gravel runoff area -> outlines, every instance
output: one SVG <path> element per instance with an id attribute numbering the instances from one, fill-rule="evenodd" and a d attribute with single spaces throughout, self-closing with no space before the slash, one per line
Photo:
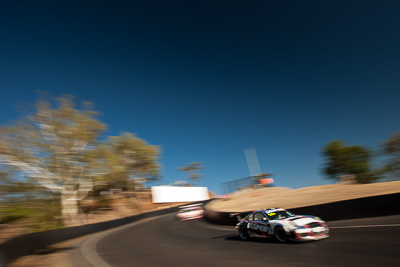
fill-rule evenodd
<path id="1" fill-rule="evenodd" d="M 279 207 L 288 209 L 327 203 L 351 199 L 396 193 L 400 193 L 400 181 L 394 181 L 390 182 L 386 182 L 370 184 L 336 184 L 315 186 L 296 189 L 285 188 L 281 187 L 272 187 L 252 189 L 244 189 L 231 194 L 230 198 L 215 200 L 206 205 L 206 209 L 223 212 L 243 212 L 251 210 L 263 209 L 273 207 Z"/>

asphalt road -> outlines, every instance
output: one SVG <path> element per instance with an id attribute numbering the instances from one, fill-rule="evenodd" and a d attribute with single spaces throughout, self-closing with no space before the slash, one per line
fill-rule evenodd
<path id="1" fill-rule="evenodd" d="M 78 257 L 87 258 L 89 253 L 92 265 L 101 266 L 236 266 L 359 266 L 400 266 L 400 215 L 353 220 L 329 222 L 331 238 L 313 242 L 281 244 L 273 240 L 254 239 L 249 241 L 241 241 L 232 227 L 227 227 L 208 224 L 201 220 L 180 222 L 175 220 L 174 214 L 170 214 L 139 224 L 130 225 L 117 230 L 92 237 L 90 242 L 86 242 L 85 247 L 79 254 L 71 255 L 76 266 L 89 265 Z"/>

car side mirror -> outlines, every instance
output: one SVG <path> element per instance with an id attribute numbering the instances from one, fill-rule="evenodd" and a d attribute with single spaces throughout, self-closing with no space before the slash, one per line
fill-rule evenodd
<path id="1" fill-rule="evenodd" d="M 261 220 L 266 221 L 267 221 L 269 220 L 265 217 Z"/>

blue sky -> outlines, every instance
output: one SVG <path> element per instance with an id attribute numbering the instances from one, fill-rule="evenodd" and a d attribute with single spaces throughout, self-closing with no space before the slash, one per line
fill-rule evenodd
<path id="1" fill-rule="evenodd" d="M 323 162 L 320 149 L 328 142 L 335 139 L 344 139 L 350 144 L 360 144 L 375 149 L 392 134 L 400 131 L 400 74 L 400 3 L 395 1 L 184 1 L 125 0 L 121 1 L 3 1 L 0 5 L 0 124 L 9 123 L 20 115 L 15 106 L 33 103 L 37 98 L 37 89 L 54 95 L 71 94 L 78 100 L 90 100 L 103 115 L 99 119 L 109 126 L 105 135 L 117 135 L 123 132 L 131 132 L 162 149 L 163 180 L 170 181 L 184 179 L 184 174 L 176 169 L 190 162 L 201 161 L 205 167 L 201 184 L 216 192 L 220 192 L 220 183 L 249 176 L 244 149 L 255 148 L 263 172 L 274 173 L 275 185 L 293 188 L 331 183 L 321 173 Z"/>

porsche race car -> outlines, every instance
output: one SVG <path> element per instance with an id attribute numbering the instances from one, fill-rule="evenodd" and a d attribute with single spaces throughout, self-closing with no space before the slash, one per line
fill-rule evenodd
<path id="1" fill-rule="evenodd" d="M 274 238 L 279 242 L 296 241 L 307 241 L 323 239 L 329 237 L 329 230 L 325 222 L 318 217 L 306 215 L 296 215 L 291 212 L 281 208 L 269 208 L 271 209 L 259 210 L 251 213 L 241 220 L 237 223 L 236 228 L 238 230 L 239 236 L 242 240 L 246 240 L 251 237 Z"/>
<path id="2" fill-rule="evenodd" d="M 176 216 L 176 219 L 180 221 L 186 220 L 190 220 L 195 219 L 202 218 L 203 216 L 204 211 L 202 207 L 202 204 L 193 204 L 191 205 L 179 206 L 180 209 Z"/>

